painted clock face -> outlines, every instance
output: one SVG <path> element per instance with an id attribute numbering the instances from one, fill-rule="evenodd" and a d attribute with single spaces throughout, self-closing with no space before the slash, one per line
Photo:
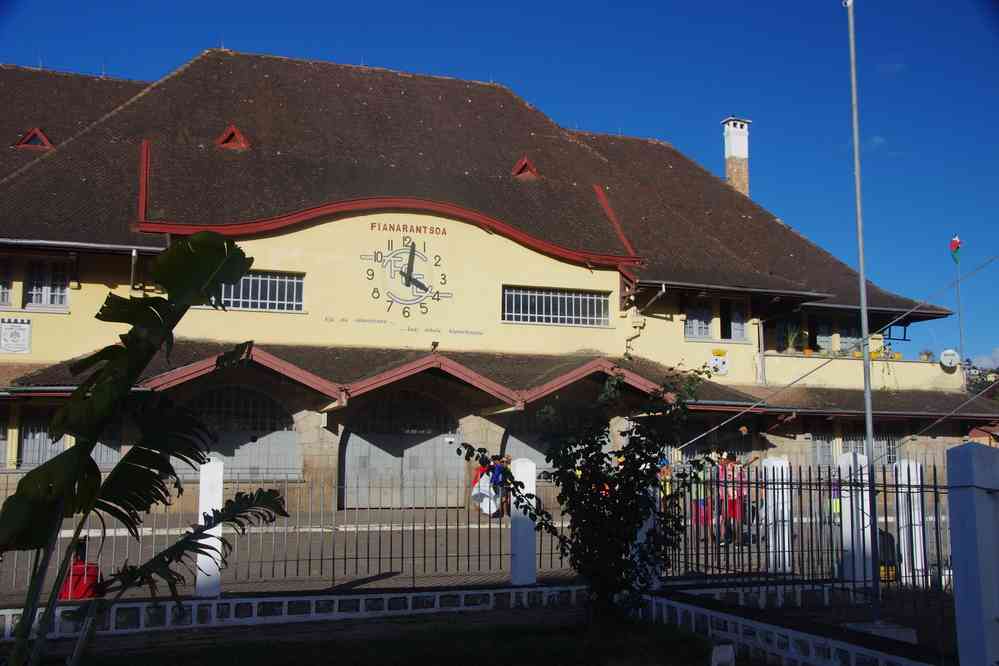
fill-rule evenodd
<path id="1" fill-rule="evenodd" d="M 453 278 L 447 271 L 444 257 L 427 242 L 406 235 L 396 239 L 388 239 L 384 247 L 373 249 L 371 253 L 361 254 L 362 271 L 369 298 L 372 302 L 381 304 L 383 312 L 390 314 L 395 313 L 404 318 L 430 315 L 434 309 L 453 298 L 454 294 L 449 287 L 453 282 Z"/>

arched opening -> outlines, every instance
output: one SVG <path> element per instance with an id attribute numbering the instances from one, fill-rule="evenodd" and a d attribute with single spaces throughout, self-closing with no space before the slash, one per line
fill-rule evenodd
<path id="1" fill-rule="evenodd" d="M 222 460 L 226 478 L 253 480 L 300 479 L 302 475 L 302 453 L 292 417 L 282 406 L 265 394 L 238 386 L 225 386 L 211 389 L 195 397 L 186 404 L 220 439 L 210 451 L 211 457 Z"/>
<path id="2" fill-rule="evenodd" d="M 465 460 L 455 452 L 460 442 L 457 422 L 441 403 L 425 395 L 410 391 L 394 391 L 374 398 L 346 424 L 340 447 L 340 507 L 395 508 L 433 506 L 461 506 L 465 493 Z"/>

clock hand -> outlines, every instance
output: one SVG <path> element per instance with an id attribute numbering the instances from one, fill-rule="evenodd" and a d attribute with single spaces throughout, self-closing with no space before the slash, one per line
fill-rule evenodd
<path id="1" fill-rule="evenodd" d="M 410 247 L 410 253 L 409 253 L 407 270 L 403 274 L 403 282 L 404 286 L 409 287 L 412 281 L 412 275 L 414 267 L 415 253 L 415 242 Z"/>
<path id="2" fill-rule="evenodd" d="M 414 277 L 410 277 L 411 283 L 421 290 L 425 292 L 430 292 L 430 288 L 426 286 L 423 282 Z"/>

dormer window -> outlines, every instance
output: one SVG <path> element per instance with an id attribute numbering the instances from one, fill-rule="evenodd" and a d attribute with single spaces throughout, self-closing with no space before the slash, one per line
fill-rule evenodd
<path id="1" fill-rule="evenodd" d="M 540 174 L 538 170 L 531 160 L 525 155 L 515 164 L 510 174 L 519 180 L 535 180 L 539 178 Z"/>
<path id="2" fill-rule="evenodd" d="M 250 144 L 243 133 L 234 125 L 229 125 L 225 130 L 215 141 L 216 146 L 223 149 L 239 151 L 247 150 L 250 148 Z"/>
<path id="3" fill-rule="evenodd" d="M 36 127 L 29 130 L 14 146 L 16 149 L 37 150 L 48 150 L 54 147 L 46 135 L 41 129 Z"/>

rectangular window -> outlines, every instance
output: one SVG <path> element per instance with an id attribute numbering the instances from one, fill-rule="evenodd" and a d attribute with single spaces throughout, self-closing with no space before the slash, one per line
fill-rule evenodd
<path id="1" fill-rule="evenodd" d="M 236 285 L 222 285 L 222 302 L 225 307 L 230 308 L 252 310 L 301 312 L 304 308 L 303 288 L 304 284 L 304 276 L 300 274 L 258 271 L 250 271 Z"/>
<path id="2" fill-rule="evenodd" d="M 707 339 L 711 339 L 711 324 L 712 316 L 711 307 L 706 306 L 700 306 L 688 307 L 686 311 L 686 318 L 684 324 L 684 334 L 686 338 Z"/>
<path id="3" fill-rule="evenodd" d="M 897 460 L 898 435 L 893 432 L 875 431 L 873 439 L 874 465 L 885 465 L 894 464 Z M 845 430 L 843 434 L 843 453 L 850 453 L 855 452 L 859 455 L 865 455 L 866 443 L 866 431 L 861 426 Z"/>
<path id="4" fill-rule="evenodd" d="M 21 423 L 19 430 L 20 438 L 17 464 L 19 468 L 36 466 L 47 461 L 64 450 L 65 446 L 63 438 L 54 441 L 49 435 L 48 428 L 52 414 L 48 411 L 28 412 Z"/>
<path id="5" fill-rule="evenodd" d="M 65 263 L 36 260 L 29 262 L 25 284 L 25 292 L 24 303 L 26 307 L 59 308 L 66 308 L 68 304 L 68 267 Z"/>
<path id="6" fill-rule="evenodd" d="M 847 354 L 852 354 L 853 351 L 862 352 L 862 348 L 861 344 L 862 338 L 859 327 L 852 325 L 847 326 L 845 325 L 840 327 L 840 351 Z"/>
<path id="7" fill-rule="evenodd" d="M 610 298 L 609 293 L 557 289 L 514 287 L 504 286 L 502 301 L 502 321 L 577 326 L 609 326 L 610 306 Z"/>
<path id="8" fill-rule="evenodd" d="M 744 302 L 737 300 L 721 299 L 719 302 L 719 310 L 721 334 L 721 339 L 734 340 L 746 340 L 746 310 Z"/>
<path id="9" fill-rule="evenodd" d="M 11 260 L 7 257 L 0 257 L 0 306 L 10 306 L 12 298 L 11 271 Z"/>

